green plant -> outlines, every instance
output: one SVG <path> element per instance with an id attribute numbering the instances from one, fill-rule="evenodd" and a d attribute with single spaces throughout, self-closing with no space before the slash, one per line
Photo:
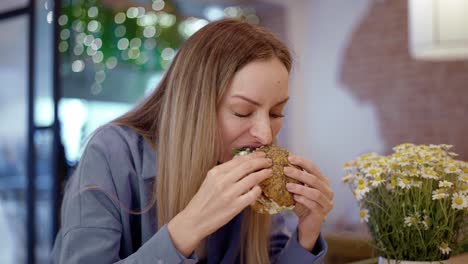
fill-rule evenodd
<path id="1" fill-rule="evenodd" d="M 452 251 L 458 251 L 466 240 L 465 227 L 468 217 L 468 162 L 453 159 L 458 155 L 448 150 L 452 147 L 448 145 L 416 145 L 407 143 L 396 146 L 392 155 L 383 156 L 373 153 L 362 155 L 355 160 L 347 162 L 344 167 L 347 173 L 342 180 L 349 185 L 360 205 L 360 217 L 362 222 L 367 222 L 379 255 L 389 259 L 403 260 L 434 261 L 448 259 Z"/>

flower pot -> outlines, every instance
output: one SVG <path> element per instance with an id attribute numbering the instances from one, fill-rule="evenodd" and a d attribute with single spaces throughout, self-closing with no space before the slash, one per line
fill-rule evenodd
<path id="1" fill-rule="evenodd" d="M 437 261 L 407 261 L 401 260 L 399 261 L 391 259 L 387 259 L 383 257 L 379 257 L 378 262 L 378 264 L 450 264 L 449 260 Z"/>

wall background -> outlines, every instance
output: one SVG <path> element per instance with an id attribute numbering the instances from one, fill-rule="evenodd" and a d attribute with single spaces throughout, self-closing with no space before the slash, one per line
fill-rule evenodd
<path id="1" fill-rule="evenodd" d="M 468 160 L 468 144 L 464 137 L 468 128 L 468 121 L 465 116 L 468 112 L 468 61 L 448 62 L 430 62 L 416 61 L 410 58 L 408 48 L 407 23 L 407 0 L 382 0 L 378 1 L 364 0 L 338 0 L 332 1 L 320 0 L 285 3 L 286 17 L 285 39 L 295 54 L 296 62 L 290 86 L 292 99 L 288 109 L 286 126 L 280 139 L 289 149 L 315 162 L 328 177 L 335 192 L 335 206 L 325 224 L 325 232 L 335 232 L 345 230 L 361 230 L 357 215 L 358 208 L 350 191 L 341 182 L 343 163 L 365 152 L 391 153 L 392 146 L 404 142 L 442 144 L 453 144 L 455 152 L 460 154 L 460 159 Z"/>

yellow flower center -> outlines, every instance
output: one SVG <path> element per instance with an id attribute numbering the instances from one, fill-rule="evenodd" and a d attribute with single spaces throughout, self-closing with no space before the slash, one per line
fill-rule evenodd
<path id="1" fill-rule="evenodd" d="M 455 198 L 454 201 L 457 205 L 462 205 L 463 203 L 463 199 L 459 196 Z"/>
<path id="2" fill-rule="evenodd" d="M 408 179 L 404 178 L 403 177 L 402 182 L 406 185 L 408 185 L 410 182 Z"/>
<path id="3" fill-rule="evenodd" d="M 375 181 L 379 182 L 380 180 L 381 182 L 381 176 L 376 176 Z"/>
<path id="4" fill-rule="evenodd" d="M 359 179 L 358 181 L 358 185 L 364 185 L 365 183 L 364 179 Z"/>
<path id="5" fill-rule="evenodd" d="M 367 187 L 363 184 L 359 184 L 358 187 L 359 190 L 363 190 Z"/>
<path id="6" fill-rule="evenodd" d="M 366 212 L 365 211 L 361 211 L 359 212 L 360 218 L 364 218 L 366 216 Z"/>
<path id="7" fill-rule="evenodd" d="M 466 168 L 463 168 L 463 172 L 466 173 L 468 173 L 468 167 L 464 167 Z"/>
<path id="8" fill-rule="evenodd" d="M 369 170 L 369 172 L 372 176 L 373 175 L 377 174 L 377 170 L 373 168 Z"/>

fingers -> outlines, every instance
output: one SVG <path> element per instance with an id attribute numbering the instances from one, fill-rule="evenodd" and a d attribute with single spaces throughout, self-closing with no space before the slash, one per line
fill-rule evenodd
<path id="1" fill-rule="evenodd" d="M 304 196 L 295 194 L 293 197 L 295 201 L 308 209 L 315 214 L 319 214 L 324 218 L 331 211 L 332 207 L 333 206 L 325 208 L 321 206 L 318 202 L 311 200 Z"/>
<path id="2" fill-rule="evenodd" d="M 272 166 L 272 160 L 268 158 L 264 157 L 262 158 L 255 158 L 244 161 L 236 166 L 231 171 L 227 173 L 226 178 L 229 182 L 236 182 L 245 177 L 245 176 L 263 169 L 268 168 Z"/>
<path id="3" fill-rule="evenodd" d="M 328 199 L 331 200 L 333 199 L 333 192 L 329 186 L 328 182 L 323 181 L 317 176 L 293 167 L 285 167 L 284 169 L 284 173 L 288 176 L 301 182 L 309 186 L 318 190 L 324 194 L 325 194 Z"/>
<path id="4" fill-rule="evenodd" d="M 240 204 L 238 205 L 242 208 L 244 208 L 255 202 L 262 192 L 261 188 L 257 185 L 256 185 L 249 191 L 239 197 L 236 202 Z"/>
<path id="5" fill-rule="evenodd" d="M 247 192 L 252 188 L 257 185 L 264 180 L 272 176 L 272 169 L 264 169 L 257 172 L 253 173 L 243 178 L 234 185 L 233 190 L 234 194 L 237 196 L 243 194 Z"/>
<path id="6" fill-rule="evenodd" d="M 306 198 L 308 202 L 314 202 L 318 204 L 323 210 L 326 214 L 327 213 L 332 209 L 333 205 L 332 200 L 328 199 L 323 193 L 316 189 L 304 186 L 299 184 L 289 183 L 286 186 L 288 190 L 289 191 L 294 194 L 294 196 L 302 197 Z"/>
<path id="7" fill-rule="evenodd" d="M 300 167 L 307 171 L 309 173 L 317 176 L 320 180 L 326 182 L 328 185 L 328 180 L 314 164 L 307 160 L 301 157 L 293 155 L 290 155 L 288 159 L 291 163 Z"/>
<path id="8" fill-rule="evenodd" d="M 258 152 L 250 153 L 250 154 L 242 156 L 238 156 L 222 164 L 215 167 L 214 169 L 218 170 L 220 172 L 228 172 L 235 168 L 241 164 L 249 160 L 261 158 L 265 158 L 266 154 L 263 152 Z"/>

